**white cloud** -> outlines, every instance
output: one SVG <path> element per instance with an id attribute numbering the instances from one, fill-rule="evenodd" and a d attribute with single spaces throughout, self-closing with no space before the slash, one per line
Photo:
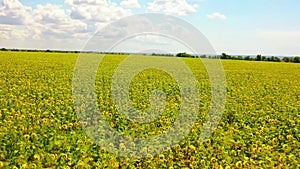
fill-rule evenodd
<path id="1" fill-rule="evenodd" d="M 31 35 L 31 34 L 30 30 L 26 29 L 26 25 L 27 25 L 33 22 L 32 19 L 32 11 L 33 11 L 31 7 L 25 6 L 17 0 L 4 0 L 2 1 L 2 5 L 0 8 L 0 31 L 1 39 L 7 39 L 5 40 L 14 39 L 16 40 L 25 39 Z"/>
<path id="2" fill-rule="evenodd" d="M 138 1 L 139 0 L 124 0 L 120 3 L 121 5 L 122 6 L 128 8 L 141 8 L 141 6 Z"/>
<path id="3" fill-rule="evenodd" d="M 79 33 L 86 33 L 87 31 L 87 24 L 81 21 L 72 19 L 67 13 L 66 11 L 59 6 L 50 4 L 45 4 L 47 5 L 38 5 L 34 12 L 33 11 L 35 23 L 34 22 L 33 27 L 37 29 L 36 33 L 42 36 L 46 37 L 50 36 L 54 36 L 57 38 L 70 38 L 75 37 Z"/>
<path id="4" fill-rule="evenodd" d="M 2 6 L 0 6 L 0 27 L 1 25 L 0 34 L 2 39 L 17 39 L 21 38 L 26 39 L 49 39 L 49 44 L 51 40 L 66 39 L 88 39 L 99 28 L 115 20 L 125 16 L 131 15 L 132 13 L 129 9 L 125 9 L 118 4 L 105 0 L 67 0 L 64 2 L 72 8 L 70 9 L 65 9 L 61 6 L 51 4 L 37 5 L 35 9 L 24 5 L 18 0 L 2 0 Z"/>
<path id="5" fill-rule="evenodd" d="M 34 8 L 24 5 L 18 0 L 2 0 L 2 5 L 0 5 L 0 46 L 3 46 L 13 48 L 40 48 L 45 49 L 49 48 L 60 49 L 80 49 L 93 34 L 99 29 L 116 20 L 126 16 L 132 15 L 132 11 L 125 8 L 133 7 L 137 7 L 138 1 L 129 0 L 120 4 L 112 2 L 108 0 L 65 0 L 65 4 L 69 6 L 67 9 L 62 6 L 50 4 L 38 5 Z"/>
<path id="6" fill-rule="evenodd" d="M 219 13 L 220 12 L 215 12 L 215 13 L 207 15 L 207 18 L 212 19 L 216 19 L 225 20 L 228 18 L 224 15 Z"/>
<path id="7" fill-rule="evenodd" d="M 20 25 L 24 24 L 26 22 L 30 21 L 31 16 L 30 15 L 32 9 L 31 7 L 27 7 L 23 5 L 17 0 L 3 0 L 2 3 L 3 6 L 0 9 L 0 22 L 1 24 Z"/>
<path id="8" fill-rule="evenodd" d="M 96 23 L 100 22 L 101 23 L 109 23 L 119 18 L 131 15 L 132 13 L 130 10 L 122 8 L 122 7 L 115 3 L 109 2 L 111 1 L 101 0 L 65 0 L 66 4 L 71 6 L 71 16 L 73 19 L 77 19 Z"/>
<path id="9" fill-rule="evenodd" d="M 163 12 L 167 14 L 174 14 L 183 16 L 184 15 L 188 15 L 188 14 L 197 12 L 198 5 L 196 4 L 191 4 L 185 0 L 171 0 L 173 1 L 167 0 L 155 0 L 152 2 L 148 3 L 147 10 L 151 11 L 152 12 Z"/>
<path id="10" fill-rule="evenodd" d="M 19 28 L 20 27 L 16 25 L 12 25 L 0 24 L 0 35 L 1 39 L 23 39 L 27 37 L 29 33 L 29 31 L 25 29 Z"/>
<path id="11" fill-rule="evenodd" d="M 103 5 L 108 4 L 107 0 L 65 0 L 65 2 L 66 4 L 71 6 L 76 5 Z"/>

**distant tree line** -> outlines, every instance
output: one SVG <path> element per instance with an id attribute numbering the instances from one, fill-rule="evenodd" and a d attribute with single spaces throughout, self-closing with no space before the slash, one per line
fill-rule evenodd
<path id="1" fill-rule="evenodd" d="M 9 51 L 24 52 L 46 52 L 61 53 L 80 53 L 80 51 L 69 51 L 55 50 L 51 50 L 47 49 L 49 50 L 45 50 L 29 49 L 11 49 L 1 48 L 0 51 Z"/>
<path id="2" fill-rule="evenodd" d="M 184 53 L 179 53 L 175 56 L 178 57 L 187 57 L 189 58 L 196 57 L 190 54 Z"/>
<path id="3" fill-rule="evenodd" d="M 217 56 L 221 59 L 239 60 L 258 61 L 262 61 L 277 62 L 285 62 L 300 63 L 300 57 L 285 57 L 281 58 L 273 56 L 269 57 L 260 55 L 260 54 L 255 57 L 245 56 L 234 56 L 228 55 L 224 53 L 222 53 L 221 56 Z"/>
<path id="4" fill-rule="evenodd" d="M 273 56 L 271 56 L 269 57 L 260 55 L 260 54 L 255 57 L 247 56 L 235 56 L 229 55 L 225 53 L 223 53 L 220 55 L 208 56 L 210 55 L 199 55 L 201 56 L 192 55 L 185 53 L 179 53 L 175 56 L 179 57 L 183 57 L 190 58 L 194 57 L 201 58 L 221 59 L 228 60 L 238 60 L 255 61 L 260 61 L 277 62 L 287 62 L 296 63 L 300 63 L 300 57 L 285 57 L 281 58 Z"/>
<path id="5" fill-rule="evenodd" d="M 0 51 L 9 51 L 26 52 L 39 52 L 56 53 L 88 53 L 105 54 L 115 54 L 122 55 L 126 55 L 129 53 L 122 53 L 116 52 L 118 53 L 112 52 L 103 52 L 87 51 L 72 51 L 56 50 L 48 50 L 50 49 L 45 50 L 29 49 L 11 49 L 1 48 Z"/>
<path id="6" fill-rule="evenodd" d="M 193 55 L 186 53 L 179 53 L 175 55 L 171 54 L 161 54 L 153 53 L 149 55 L 156 56 L 172 56 L 188 58 L 207 58 L 218 59 L 235 60 L 239 60 L 256 61 L 260 61 L 279 62 L 283 62 L 300 63 L 300 57 L 296 56 L 297 57 L 285 57 L 281 58 L 273 56 L 269 57 L 260 55 L 260 54 L 255 57 L 247 56 L 234 56 L 223 53 L 220 55 L 211 56 L 207 55 Z M 85 51 L 84 52 L 80 51 L 71 51 L 51 50 L 47 50 L 27 49 L 11 49 L 1 48 L 0 51 L 11 51 L 30 52 L 44 52 L 63 53 L 90 53 L 109 54 L 127 55 L 131 53 L 122 53 L 108 52 L 110 53 L 105 52 L 101 52 Z"/>
<path id="7" fill-rule="evenodd" d="M 174 54 L 164 54 L 156 53 L 152 53 L 151 56 L 163 56 L 174 57 Z"/>

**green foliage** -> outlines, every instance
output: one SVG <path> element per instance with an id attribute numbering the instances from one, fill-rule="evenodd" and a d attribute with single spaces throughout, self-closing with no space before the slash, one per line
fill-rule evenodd
<path id="1" fill-rule="evenodd" d="M 231 56 L 226 54 L 227 53 L 222 53 L 221 58 L 222 59 L 232 59 L 232 57 Z"/>
<path id="2" fill-rule="evenodd" d="M 180 53 L 176 54 L 176 57 L 181 57 L 190 58 L 194 57 L 192 55 L 185 53 Z"/>
<path id="3" fill-rule="evenodd" d="M 261 55 L 257 55 L 256 60 L 257 61 L 262 61 L 262 56 Z"/>
<path id="4" fill-rule="evenodd" d="M 189 135 L 173 148 L 159 155 L 142 159 L 132 159 L 115 155 L 108 152 L 95 144 L 85 133 L 82 129 L 73 108 L 72 89 L 72 80 L 77 54 L 52 53 L 1 52 L 0 58 L 0 168 L 161 168 L 298 168 L 300 156 L 300 114 L 300 85 L 299 64 L 290 64 L 270 62 L 255 62 L 226 60 L 222 61 L 227 76 L 227 93 L 226 108 L 222 119 L 212 137 L 202 143 L 197 140 L 210 107 L 210 84 L 206 70 L 200 59 L 188 58 L 182 60 L 189 66 L 198 82 L 201 102 L 199 117 Z M 137 137 L 146 137 L 159 134 L 171 126 L 178 113 L 178 107 L 181 105 L 177 83 L 167 74 L 157 69 L 149 69 L 139 73 L 132 81 L 130 92 L 132 103 L 137 109 L 144 110 L 150 106 L 148 98 L 151 90 L 159 88 L 166 92 L 168 96 L 168 110 L 155 122 L 141 126 L 121 116 L 114 106 L 110 95 L 111 85 L 111 78 L 119 64 L 127 57 L 123 55 L 109 55 L 104 58 L 97 75 L 96 92 L 100 109 L 107 120 L 113 128 L 126 135 Z"/>
<path id="5" fill-rule="evenodd" d="M 245 59 L 246 60 L 251 60 L 251 57 L 250 56 L 246 56 Z"/>
<path id="6" fill-rule="evenodd" d="M 300 57 L 295 57 L 294 59 L 293 57 L 293 62 L 296 63 L 300 63 Z"/>
<path id="7" fill-rule="evenodd" d="M 300 57 L 285 57 L 281 59 L 278 57 L 273 56 L 269 57 L 264 56 L 260 55 L 260 54 L 255 57 L 257 58 L 253 58 L 249 56 L 232 56 L 225 53 L 222 53 L 221 56 L 218 57 L 221 59 L 234 60 L 238 60 L 255 61 L 261 61 L 278 62 L 287 62 L 300 63 Z"/>

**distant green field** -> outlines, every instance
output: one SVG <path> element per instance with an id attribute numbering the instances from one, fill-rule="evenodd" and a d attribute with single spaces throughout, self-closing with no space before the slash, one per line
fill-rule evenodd
<path id="1" fill-rule="evenodd" d="M 79 54 L 50 53 L 0 52 L 0 168 L 125 168 L 276 168 L 300 168 L 300 64 L 245 61 L 222 61 L 225 70 L 227 81 L 227 90 L 226 109 L 219 125 L 211 138 L 202 143 L 197 141 L 210 106 L 211 97 L 209 79 L 205 69 L 200 59 L 187 58 L 183 60 L 193 72 L 198 84 L 201 104 L 198 118 L 189 135 L 173 148 L 157 156 L 139 159 L 132 159 L 115 155 L 96 145 L 84 132 L 74 110 L 72 94 L 72 81 L 75 63 Z M 174 80 L 167 73 L 154 69 L 149 69 L 142 72 L 133 79 L 130 90 L 132 104 L 139 110 L 146 110 L 150 105 L 148 98 L 151 91 L 157 88 L 166 91 L 168 97 L 167 111 L 157 120 L 148 124 L 137 124 L 121 116 L 114 106 L 110 95 L 111 85 L 111 78 L 118 66 L 126 57 L 125 55 L 109 55 L 104 57 L 98 71 L 96 83 L 96 92 L 100 109 L 110 126 L 121 133 L 134 137 L 147 137 L 160 134 L 171 126 L 178 115 L 178 108 L 181 103 L 179 88 Z"/>

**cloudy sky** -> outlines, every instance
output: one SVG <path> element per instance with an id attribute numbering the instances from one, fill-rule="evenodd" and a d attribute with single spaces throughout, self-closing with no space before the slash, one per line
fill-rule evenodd
<path id="1" fill-rule="evenodd" d="M 1 0 L 0 9 L 0 47 L 11 48 L 49 49 L 70 50 L 82 50 L 89 39 L 100 29 L 112 22 L 126 16 L 137 14 L 153 12 L 172 15 L 180 18 L 192 24 L 206 36 L 218 53 L 241 54 L 286 55 L 300 55 L 300 0 L 245 0 L 241 1 L 235 0 L 127 0 L 47 0 Z M 160 45 L 161 41 L 156 38 L 147 38 L 159 43 Z"/>

